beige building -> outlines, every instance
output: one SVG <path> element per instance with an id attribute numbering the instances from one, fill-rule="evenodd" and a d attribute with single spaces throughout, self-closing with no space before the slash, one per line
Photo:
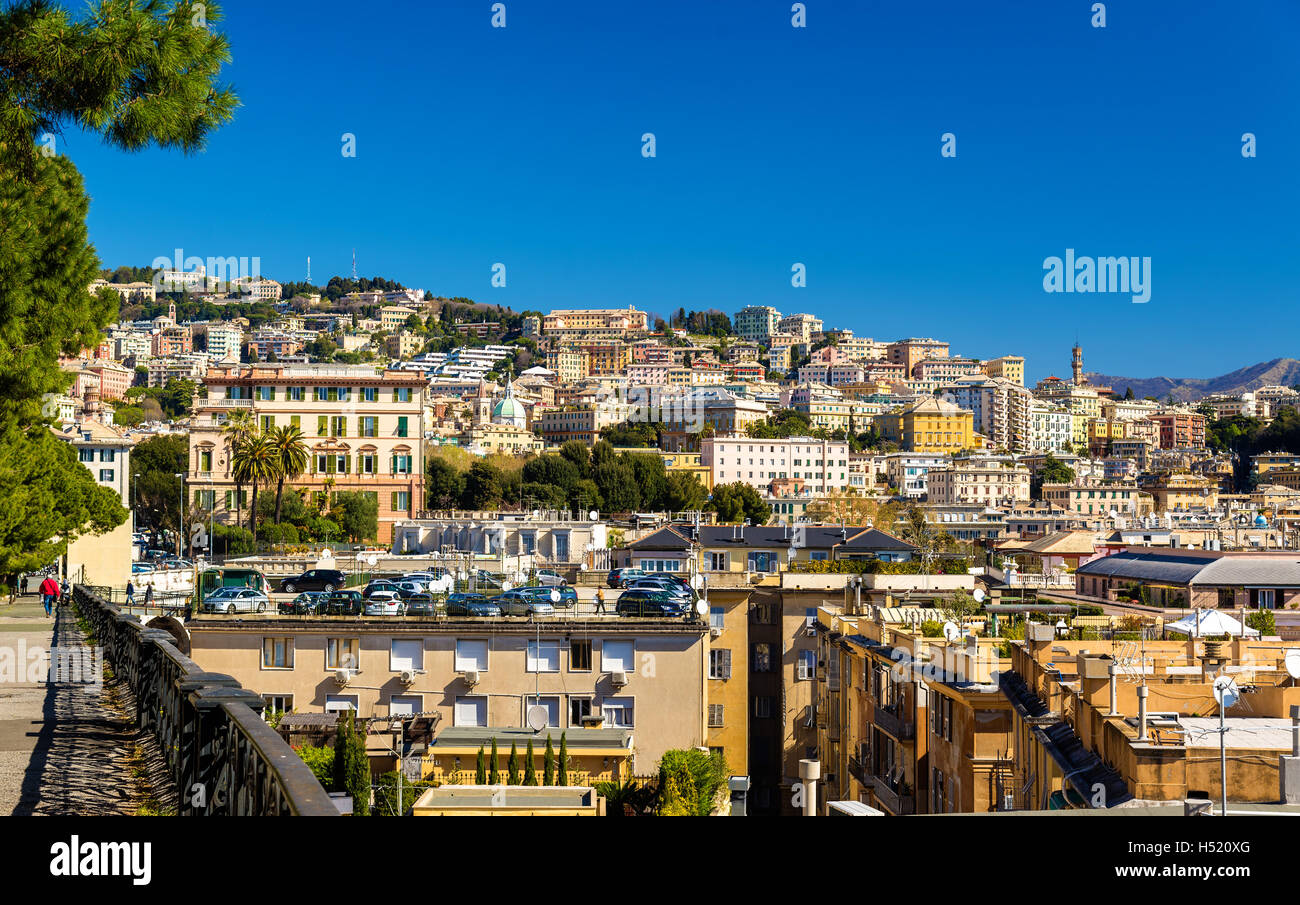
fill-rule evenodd
<path id="1" fill-rule="evenodd" d="M 214 512 L 217 521 L 231 522 L 237 509 L 230 451 L 231 438 L 225 430 L 231 411 L 249 411 L 257 430 L 266 431 L 289 425 L 301 428 L 309 454 L 308 471 L 285 486 L 305 490 L 317 501 L 326 492 L 358 491 L 375 495 L 379 516 L 378 541 L 390 541 L 393 522 L 413 517 L 424 505 L 423 448 L 425 379 L 411 371 L 381 371 L 369 366 L 283 365 L 217 366 L 205 375 L 206 397 L 197 399 L 191 431 L 187 488 L 200 508 Z"/>
<path id="2" fill-rule="evenodd" d="M 957 460 L 949 468 L 931 469 L 927 472 L 928 502 L 939 505 L 974 505 L 996 506 L 1026 502 L 1030 500 L 1030 473 L 1027 466 L 1017 463 L 989 462 Z"/>
<path id="3" fill-rule="evenodd" d="M 626 730 L 634 740 L 631 773 L 640 777 L 652 774 L 665 750 L 703 746 L 706 739 L 710 637 L 707 623 L 655 618 L 599 617 L 578 620 L 366 618 L 362 617 L 201 616 L 189 623 L 192 658 L 206 670 L 228 674 L 264 697 L 273 709 L 303 713 L 351 709 L 362 719 L 408 713 L 436 714 L 435 738 L 440 728 L 524 728 L 528 709 L 538 705 L 547 712 L 547 729 L 558 743 L 559 732 L 594 727 Z M 579 783 L 614 779 L 617 763 L 610 759 L 607 774 L 572 778 Z"/>
<path id="4" fill-rule="evenodd" d="M 56 436 L 73 446 L 81 463 L 89 470 L 99 486 L 114 490 L 129 513 L 123 523 L 104 535 L 83 535 L 70 543 L 65 556 L 65 573 L 71 581 L 120 588 L 126 585 L 131 571 L 134 516 L 130 504 L 130 456 L 133 442 L 117 429 L 92 420 L 84 420 L 53 431 Z"/>

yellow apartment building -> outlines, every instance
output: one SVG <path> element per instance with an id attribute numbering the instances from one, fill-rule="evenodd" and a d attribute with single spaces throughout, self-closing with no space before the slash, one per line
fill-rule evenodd
<path id="1" fill-rule="evenodd" d="M 911 452 L 952 452 L 974 448 L 975 440 L 972 412 L 936 398 L 927 398 L 899 411 L 878 415 L 874 420 L 885 439 L 897 443 L 903 450 Z"/>

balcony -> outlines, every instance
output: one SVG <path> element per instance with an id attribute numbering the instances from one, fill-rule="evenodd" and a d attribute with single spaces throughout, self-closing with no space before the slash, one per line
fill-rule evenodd
<path id="1" fill-rule="evenodd" d="M 915 736 L 915 723 L 902 717 L 888 709 L 878 706 L 874 710 L 872 722 L 884 732 L 898 740 L 912 740 Z"/>
<path id="2" fill-rule="evenodd" d="M 872 790 L 877 800 L 885 809 L 898 816 L 914 814 L 915 810 L 915 800 L 910 787 L 906 783 L 898 782 L 891 782 L 874 775 L 868 775 Z"/>
<path id="3" fill-rule="evenodd" d="M 241 398 L 237 399 L 225 398 L 209 398 L 204 404 L 210 407 L 225 408 L 247 408 L 251 409 L 254 405 L 254 400 L 250 398 L 246 399 Z"/>

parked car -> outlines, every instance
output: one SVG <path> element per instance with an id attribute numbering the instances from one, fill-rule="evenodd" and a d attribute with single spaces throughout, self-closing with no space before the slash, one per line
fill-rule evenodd
<path id="1" fill-rule="evenodd" d="M 610 571 L 607 578 L 607 583 L 610 588 L 619 588 L 624 586 L 627 582 L 646 575 L 643 570 L 636 568 L 618 568 Z"/>
<path id="2" fill-rule="evenodd" d="M 616 601 L 615 612 L 622 616 L 663 617 L 683 617 L 690 612 L 689 607 L 679 600 L 661 591 L 644 589 L 631 589 L 623 592 Z"/>
<path id="3" fill-rule="evenodd" d="M 455 593 L 448 596 L 445 609 L 447 616 L 463 616 L 498 617 L 502 615 L 500 607 L 481 594 Z"/>
<path id="4" fill-rule="evenodd" d="M 268 598 L 260 592 L 247 587 L 228 587 L 219 589 L 206 597 L 201 607 L 203 611 L 212 613 L 221 612 L 232 614 L 239 612 L 265 612 L 269 604 Z"/>
<path id="5" fill-rule="evenodd" d="M 281 581 L 279 590 L 286 593 L 295 593 L 299 591 L 316 591 L 331 592 L 344 586 L 347 578 L 345 573 L 337 570 L 325 569 L 309 569 L 299 575 L 286 578 Z"/>
<path id="6" fill-rule="evenodd" d="M 353 590 L 335 591 L 324 596 L 317 608 L 317 615 L 360 615 L 364 612 L 365 600 L 360 592 Z"/>
<path id="7" fill-rule="evenodd" d="M 376 579 L 371 581 L 361 590 L 362 597 L 368 600 L 374 593 L 384 591 L 398 592 L 397 583 L 393 581 L 385 579 Z"/>
<path id="8" fill-rule="evenodd" d="M 626 589 L 660 591 L 674 598 L 687 604 L 693 604 L 698 596 L 694 590 L 673 579 L 663 578 L 646 577 L 637 579 L 624 585 Z"/>
<path id="9" fill-rule="evenodd" d="M 546 586 L 553 586 L 562 587 L 567 585 L 567 580 L 557 572 L 551 569 L 538 569 L 534 574 L 539 585 Z"/>
<path id="10" fill-rule="evenodd" d="M 410 580 L 393 581 L 393 589 L 397 592 L 398 596 L 405 600 L 421 596 L 429 596 L 427 586 L 421 582 Z"/>
<path id="11" fill-rule="evenodd" d="M 437 616 L 440 608 L 441 601 L 430 594 L 419 594 L 405 598 L 406 614 L 414 616 Z"/>
<path id="12" fill-rule="evenodd" d="M 406 604 L 395 591 L 381 591 L 374 592 L 366 601 L 365 616 L 402 616 L 406 611 Z"/>
<path id="13" fill-rule="evenodd" d="M 492 588 L 503 588 L 503 578 L 481 569 L 474 569 L 472 575 L 477 587 Z"/>
<path id="14" fill-rule="evenodd" d="M 554 606 L 547 600 L 543 601 L 534 593 L 529 592 L 533 589 L 521 588 L 508 590 L 502 594 L 492 598 L 492 602 L 498 606 L 502 614 L 507 615 L 533 616 L 554 614 Z"/>
<path id="15" fill-rule="evenodd" d="M 575 589 L 567 586 L 524 586 L 514 589 L 530 595 L 537 601 L 549 603 L 558 608 L 571 608 L 577 603 L 577 593 Z M 559 599 L 555 600 L 553 594 L 558 595 Z"/>
<path id="16" fill-rule="evenodd" d="M 311 615 L 316 613 L 318 607 L 326 595 L 322 592 L 301 592 L 291 600 L 278 602 L 278 612 L 283 615 Z"/>

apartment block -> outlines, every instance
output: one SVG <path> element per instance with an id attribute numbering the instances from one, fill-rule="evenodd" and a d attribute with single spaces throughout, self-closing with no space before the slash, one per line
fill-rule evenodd
<path id="1" fill-rule="evenodd" d="M 370 494 L 377 500 L 379 515 L 378 541 L 389 542 L 394 521 L 412 518 L 424 505 L 423 449 L 425 380 L 420 374 L 361 366 L 272 364 L 249 366 L 217 365 L 204 378 L 208 397 L 196 401 L 195 422 L 191 429 L 187 486 L 201 508 L 212 510 L 219 521 L 230 522 L 236 511 L 229 436 L 224 430 L 230 411 L 247 410 L 260 431 L 291 425 L 302 429 L 310 458 L 308 472 L 285 484 L 323 502 L 326 492 L 358 491 Z"/>

